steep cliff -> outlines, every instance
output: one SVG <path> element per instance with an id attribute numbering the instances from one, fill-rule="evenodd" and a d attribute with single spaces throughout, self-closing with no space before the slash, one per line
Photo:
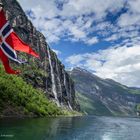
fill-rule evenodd
<path id="1" fill-rule="evenodd" d="M 29 60 L 27 64 L 20 65 L 21 70 L 23 71 L 21 76 L 26 82 L 30 83 L 35 87 L 40 89 L 44 91 L 45 95 L 50 99 L 57 103 L 58 106 L 64 106 L 70 109 L 72 109 L 76 110 L 79 108 L 76 102 L 75 98 L 75 94 L 74 83 L 65 70 L 64 66 L 62 64 L 58 59 L 56 54 L 51 50 L 44 36 L 38 31 L 36 29 L 28 19 L 18 2 L 15 0 L 1 0 L 1 1 L 4 5 L 4 9 L 6 13 L 6 15 L 11 25 L 14 29 L 15 32 L 27 43 L 37 52 L 38 52 L 41 58 L 42 59 L 38 60 L 34 58 L 21 53 L 18 55 L 20 59 L 27 60 Z M 16 67 L 15 63 L 12 65 Z"/>
<path id="2" fill-rule="evenodd" d="M 69 72 L 71 76 L 75 82 L 75 86 L 77 93 L 76 93 L 78 97 L 81 108 L 82 111 L 88 113 L 88 114 L 107 115 L 136 115 L 136 106 L 139 105 L 140 101 L 140 89 L 130 88 L 121 84 L 110 79 L 103 79 L 83 69 L 79 68 L 76 68 Z"/>

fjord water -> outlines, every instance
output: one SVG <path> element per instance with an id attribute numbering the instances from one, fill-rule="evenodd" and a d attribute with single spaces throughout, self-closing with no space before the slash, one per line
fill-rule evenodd
<path id="1" fill-rule="evenodd" d="M 104 117 L 87 116 L 83 117 L 70 117 L 50 118 L 28 119 L 8 119 L 0 120 L 0 139 L 9 140 L 136 140 L 140 139 L 140 119 L 138 118 L 132 118 Z"/>

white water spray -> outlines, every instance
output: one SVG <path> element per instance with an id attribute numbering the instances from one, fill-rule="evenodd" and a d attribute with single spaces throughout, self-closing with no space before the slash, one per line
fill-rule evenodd
<path id="1" fill-rule="evenodd" d="M 62 88 L 61 83 L 60 76 L 58 68 L 58 61 L 56 56 L 55 59 L 56 63 L 56 67 L 57 75 L 59 76 L 57 76 L 59 88 L 61 95 L 61 99 L 60 103 L 62 104 Z"/>
<path id="2" fill-rule="evenodd" d="M 55 80 L 54 71 L 52 66 L 52 62 L 50 52 L 48 45 L 47 44 L 47 49 L 49 61 L 51 73 L 52 89 L 52 91 L 54 95 L 57 105 L 60 106 L 59 101 L 57 96 L 56 87 Z"/>
<path id="3" fill-rule="evenodd" d="M 64 78 L 64 84 L 66 89 L 66 93 L 68 97 L 68 92 L 66 82 L 66 78 L 65 71 L 63 72 Z M 68 102 L 68 107 L 72 110 L 73 110 L 71 105 L 69 101 Z M 71 88 L 71 87 L 70 86 L 70 88 Z M 71 93 L 70 92 L 70 94 L 71 94 Z"/>

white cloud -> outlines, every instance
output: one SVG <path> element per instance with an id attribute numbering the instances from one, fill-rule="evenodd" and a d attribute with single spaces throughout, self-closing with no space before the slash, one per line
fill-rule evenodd
<path id="1" fill-rule="evenodd" d="M 31 0 L 33 1 L 24 0 L 20 0 L 19 2 L 25 11 L 30 10 L 32 11 L 32 15 L 36 18 L 33 19 L 29 17 L 33 22 L 36 28 L 40 30 L 41 30 L 46 37 L 48 42 L 56 42 L 63 38 L 67 38 L 67 40 L 76 41 L 81 41 L 85 43 L 86 44 L 91 45 L 98 42 L 99 39 L 95 34 L 93 38 L 92 33 L 98 29 L 100 30 L 104 30 L 105 26 L 109 30 L 113 27 L 109 22 L 105 21 L 104 20 L 108 12 L 109 11 L 113 13 L 114 13 L 120 10 L 123 6 L 125 2 L 125 0 L 104 0 L 106 1 L 100 0 L 56 0 L 43 0 L 39 1 Z M 98 25 L 98 24 L 93 27 L 93 23 L 96 22 L 100 22 L 101 20 L 102 24 Z M 61 7 L 57 6 L 61 3 Z M 103 34 L 103 32 L 100 33 Z"/>
<path id="2" fill-rule="evenodd" d="M 140 5 L 140 0 L 131 0 L 129 1 L 128 1 L 127 5 L 128 11 L 126 13 L 122 14 L 118 20 L 118 25 L 121 27 L 126 27 L 134 25 L 140 25 L 140 14 L 139 16 L 140 12 L 140 7 L 139 9 Z"/>
<path id="3" fill-rule="evenodd" d="M 97 75 L 103 78 L 110 78 L 115 80 L 123 84 L 130 86 L 136 86 L 140 87 L 140 78 L 139 80 L 140 74 L 140 46 L 136 45 L 137 46 L 129 47 L 124 46 L 122 47 L 114 48 L 110 48 L 105 50 L 101 50 L 97 53 L 87 53 L 83 54 L 75 55 L 68 57 L 66 61 L 73 67 L 80 66 L 84 68 L 88 69 L 91 71 L 96 71 L 96 75 Z"/>
<path id="4" fill-rule="evenodd" d="M 120 18 L 119 19 L 118 23 L 120 27 L 122 27 L 134 25 L 138 24 L 139 26 L 140 22 L 139 24 L 140 20 L 140 15 L 138 14 L 134 14 L 127 12 L 129 13 L 122 14 Z"/>
<path id="5" fill-rule="evenodd" d="M 79 38 L 77 39 L 83 38 L 87 37 L 86 36 L 85 32 L 82 31 L 75 26 L 72 26 L 71 29 L 71 33 L 74 37 L 75 38 Z"/>
<path id="6" fill-rule="evenodd" d="M 125 38 L 123 39 L 128 38 L 129 38 L 130 41 L 130 38 L 135 38 L 139 36 L 139 31 L 134 31 L 130 32 L 124 31 L 120 32 L 122 31 L 119 32 L 118 30 L 118 33 L 114 34 L 107 38 L 104 39 L 107 41 L 113 41 L 117 40 L 121 38 Z"/>
<path id="7" fill-rule="evenodd" d="M 58 55 L 62 54 L 61 53 L 61 51 L 55 49 L 51 49 Z"/>
<path id="8" fill-rule="evenodd" d="M 96 43 L 98 43 L 98 41 L 99 41 L 97 37 L 92 37 L 92 38 L 87 40 L 87 44 L 92 45 Z"/>
<path id="9" fill-rule="evenodd" d="M 103 0 L 105 1 L 101 0 L 85 0 L 87 1 L 83 0 L 69 0 L 68 3 L 65 4 L 63 8 L 62 15 L 67 17 L 68 16 L 79 16 L 85 14 L 89 14 L 94 13 L 96 18 L 99 18 L 97 19 L 104 17 L 106 14 L 107 10 L 112 11 L 112 12 L 121 8 L 122 6 L 123 8 L 123 5 L 125 1 L 126 0 Z"/>
<path id="10" fill-rule="evenodd" d="M 73 55 L 69 57 L 66 59 L 66 62 L 70 63 L 70 64 L 75 66 L 76 65 L 80 66 L 80 63 L 85 59 L 81 56 L 83 55 Z"/>
<path id="11" fill-rule="evenodd" d="M 32 10 L 35 15 L 38 19 L 39 17 L 46 18 L 44 17 L 51 18 L 52 18 L 58 15 L 59 9 L 56 7 L 55 2 L 54 0 L 43 0 L 39 1 L 31 0 L 33 1 L 29 0 L 31 1 L 27 0 L 20 0 L 19 2 L 25 11 L 28 10 Z"/>
<path id="12" fill-rule="evenodd" d="M 128 5 L 131 12 L 140 13 L 140 7 L 139 9 L 140 4 L 140 0 L 130 0 L 129 2 L 128 0 Z"/>

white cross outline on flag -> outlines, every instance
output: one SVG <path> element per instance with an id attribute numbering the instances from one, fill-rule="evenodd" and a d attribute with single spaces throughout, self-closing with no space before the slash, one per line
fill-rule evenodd
<path id="1" fill-rule="evenodd" d="M 23 63 L 17 59 L 17 55 L 15 50 L 6 42 L 6 38 L 13 32 L 13 30 L 10 26 L 9 22 L 7 21 L 0 30 L 0 34 L 1 40 L 2 41 L 0 45 L 0 48 L 4 53 L 7 57 L 16 62 L 21 63 Z"/>

